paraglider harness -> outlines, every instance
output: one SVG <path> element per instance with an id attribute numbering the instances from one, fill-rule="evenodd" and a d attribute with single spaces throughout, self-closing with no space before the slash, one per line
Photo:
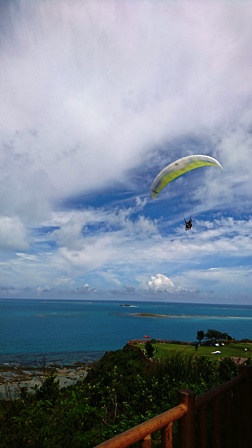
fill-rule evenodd
<path id="1" fill-rule="evenodd" d="M 187 222 L 185 219 L 185 230 L 188 231 L 186 230 L 191 230 L 192 226 L 192 219 L 190 216 L 190 218 Z"/>

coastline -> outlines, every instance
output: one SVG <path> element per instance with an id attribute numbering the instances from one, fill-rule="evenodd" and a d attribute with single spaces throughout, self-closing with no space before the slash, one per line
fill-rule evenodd
<path id="1" fill-rule="evenodd" d="M 0 365 L 0 398 L 3 397 L 15 398 L 19 396 L 22 388 L 26 388 L 28 392 L 32 392 L 36 385 L 41 385 L 45 376 L 51 371 L 55 372 L 61 388 L 63 387 L 67 387 L 74 384 L 79 380 L 83 379 L 87 374 L 88 370 L 92 364 L 82 363 L 76 363 L 75 365 L 67 366 L 51 366 L 34 367 L 18 366 Z"/>
<path id="2" fill-rule="evenodd" d="M 28 392 L 33 392 L 36 386 L 41 386 L 50 372 L 55 374 L 56 378 L 59 382 L 59 387 L 61 388 L 68 387 L 84 379 L 88 372 L 99 358 L 95 360 L 87 362 L 81 361 L 74 362 L 70 364 L 59 364 L 47 363 L 44 357 L 39 364 L 33 363 L 33 365 L 9 363 L 4 363 L 0 364 L 0 399 L 11 399 L 20 398 L 21 392 L 25 390 Z M 167 343 L 179 345 L 195 345 L 194 342 L 184 342 L 177 340 L 158 340 L 159 343 Z M 232 358 L 237 364 L 243 364 L 248 360 L 247 356 L 245 359 L 244 353 L 238 356 L 230 354 L 227 356 Z M 130 346 L 141 343 L 145 343 L 147 339 L 137 339 L 135 340 L 130 340 L 126 343 Z M 247 350 L 251 350 L 247 344 L 243 350 L 245 350 L 249 356 Z M 245 340 L 247 341 L 240 341 L 246 344 L 251 341 Z M 144 336 L 150 340 L 150 336 Z M 239 341 L 234 341 L 238 343 Z"/>

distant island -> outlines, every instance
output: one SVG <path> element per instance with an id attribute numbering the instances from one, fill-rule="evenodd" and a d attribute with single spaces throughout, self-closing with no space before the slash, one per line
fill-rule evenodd
<path id="1" fill-rule="evenodd" d="M 173 316 L 165 314 L 146 313 L 134 313 L 135 316 L 140 317 L 151 317 L 166 318 L 179 317 L 181 316 Z"/>
<path id="2" fill-rule="evenodd" d="M 175 315 L 154 313 L 133 313 L 132 315 L 136 316 L 137 317 L 142 317 L 161 318 L 180 319 L 203 318 L 206 316 L 197 314 L 193 315 L 179 314 Z M 211 316 L 211 318 L 214 318 L 217 319 L 222 317 L 217 315 L 215 316 Z"/>
<path id="3" fill-rule="evenodd" d="M 135 316 L 140 317 L 144 317 L 161 318 L 184 318 L 199 317 L 203 317 L 199 315 L 198 316 L 184 315 L 171 315 L 165 314 L 147 313 L 134 313 Z"/>

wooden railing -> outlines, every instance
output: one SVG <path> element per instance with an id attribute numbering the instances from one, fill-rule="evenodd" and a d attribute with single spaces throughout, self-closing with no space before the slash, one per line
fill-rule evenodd
<path id="1" fill-rule="evenodd" d="M 252 396 L 252 368 L 248 366 L 241 366 L 238 376 L 231 380 L 197 397 L 191 390 L 180 390 L 180 403 L 175 407 L 96 446 L 96 448 L 129 448 L 138 443 L 139 448 L 152 448 L 152 434 L 159 432 L 159 442 L 155 443 L 155 447 L 166 448 L 174 448 L 173 433 L 174 422 L 178 422 L 178 439 L 177 441 L 179 448 L 252 448 L 252 434 L 251 430 L 252 422 L 252 408 L 251 404 Z"/>

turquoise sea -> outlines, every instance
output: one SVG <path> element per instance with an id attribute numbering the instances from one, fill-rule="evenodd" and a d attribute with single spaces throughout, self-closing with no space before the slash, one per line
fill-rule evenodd
<path id="1" fill-rule="evenodd" d="M 37 365 L 44 358 L 48 364 L 71 364 L 77 362 L 91 362 L 99 358 L 107 351 L 120 349 L 131 339 L 143 339 L 145 334 L 155 339 L 177 340 L 195 342 L 198 329 L 205 331 L 212 329 L 226 332 L 236 339 L 248 338 L 252 340 L 252 306 L 244 305 L 221 305 L 151 302 L 128 302 L 128 306 L 120 301 L 46 300 L 0 299 L 0 364 L 20 365 Z M 140 317 L 136 313 L 161 314 L 167 317 Z"/>

